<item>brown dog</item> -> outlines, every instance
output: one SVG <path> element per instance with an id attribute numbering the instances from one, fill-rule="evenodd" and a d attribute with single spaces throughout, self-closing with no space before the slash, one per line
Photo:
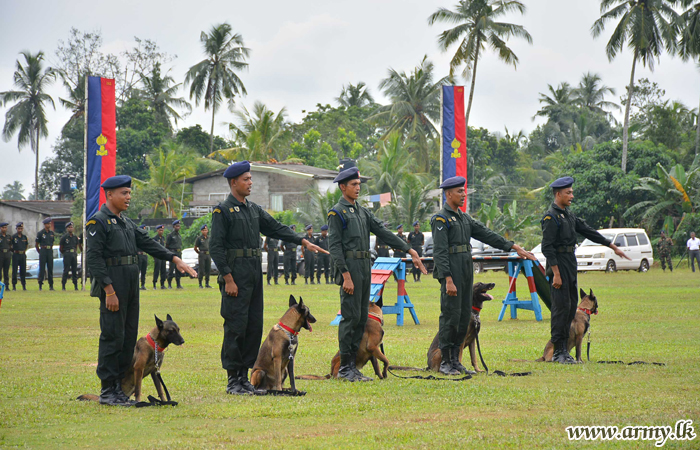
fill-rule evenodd
<path id="1" fill-rule="evenodd" d="M 167 401 L 161 382 L 157 375 L 162 365 L 164 357 L 163 351 L 171 344 L 179 346 L 185 342 L 177 325 L 168 313 L 165 323 L 155 315 L 156 326 L 146 336 L 139 339 L 136 344 L 132 361 L 132 365 L 121 382 L 121 389 L 127 397 L 135 396 L 137 402 L 141 402 L 142 390 L 142 381 L 146 376 L 151 375 L 153 381 L 161 401 Z M 99 401 L 99 396 L 88 394 L 78 396 L 78 400 L 86 400 Z"/>
<path id="2" fill-rule="evenodd" d="M 487 284 L 479 282 L 473 285 L 472 310 L 471 318 L 466 336 L 459 349 L 459 361 L 462 362 L 462 355 L 465 347 L 469 347 L 471 359 L 471 363 L 476 372 L 482 372 L 477 363 L 476 354 L 476 339 L 480 330 L 480 313 L 484 302 L 492 300 L 494 297 L 486 292 L 496 287 L 494 283 Z M 442 352 L 439 346 L 439 339 L 437 333 L 430 346 L 427 354 L 428 366 L 428 370 L 439 371 L 440 364 L 442 359 Z"/>
<path id="3" fill-rule="evenodd" d="M 298 334 L 302 327 L 312 332 L 311 324 L 316 322 L 308 307 L 303 302 L 302 298 L 297 302 L 293 295 L 289 296 L 289 309 L 272 329 L 261 347 L 251 375 L 251 384 L 257 389 L 261 389 L 282 391 L 282 386 L 286 378 L 290 376 L 291 391 L 296 391 L 293 370 L 293 363 L 298 345 Z"/>
<path id="4" fill-rule="evenodd" d="M 379 379 L 387 379 L 387 369 L 389 365 L 389 361 L 382 351 L 381 346 L 384 334 L 383 326 L 382 299 L 380 298 L 378 302 L 370 302 L 368 312 L 368 317 L 363 335 L 356 358 L 356 368 L 361 369 L 371 360 L 374 371 L 376 375 Z M 340 366 L 340 354 L 338 351 L 331 361 L 331 377 L 337 378 Z M 380 373 L 378 361 L 381 360 L 383 364 L 383 369 Z"/>
<path id="5" fill-rule="evenodd" d="M 590 289 L 588 295 L 580 288 L 580 295 L 581 301 L 578 306 L 575 316 L 570 325 L 569 336 L 567 344 L 567 353 L 576 345 L 576 361 L 582 364 L 582 344 L 583 338 L 588 330 L 590 325 L 590 315 L 598 313 L 598 304 L 597 299 Z M 554 347 L 550 339 L 545 347 L 543 356 L 535 361 L 542 362 L 552 362 Z"/>

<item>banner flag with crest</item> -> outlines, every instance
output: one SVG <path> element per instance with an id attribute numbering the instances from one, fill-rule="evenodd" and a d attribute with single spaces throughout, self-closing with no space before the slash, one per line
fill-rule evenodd
<path id="1" fill-rule="evenodd" d="M 106 201 L 104 192 L 100 186 L 106 179 L 115 175 L 116 171 L 116 129 L 115 80 L 106 78 L 89 76 L 87 80 L 87 99 L 85 144 L 86 152 L 85 177 L 85 218 L 91 218 Z"/>
<path id="2" fill-rule="evenodd" d="M 460 176 L 467 179 L 467 158 L 465 112 L 464 91 L 464 86 L 442 86 L 442 151 L 441 158 L 442 164 L 441 171 L 441 181 L 454 176 Z M 467 201 L 461 209 L 466 212 L 467 208 Z"/>

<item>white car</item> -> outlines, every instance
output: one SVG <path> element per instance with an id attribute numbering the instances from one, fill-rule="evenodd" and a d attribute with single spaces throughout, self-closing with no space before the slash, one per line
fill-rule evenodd
<path id="1" fill-rule="evenodd" d="M 575 250 L 578 266 L 578 271 L 601 270 L 612 272 L 619 270 L 637 270 L 645 273 L 653 263 L 653 253 L 652 246 L 644 229 L 632 228 L 598 229 L 602 235 L 609 239 L 628 256 L 630 260 L 621 258 L 614 254 L 613 250 L 608 247 L 602 246 L 587 239 Z"/>

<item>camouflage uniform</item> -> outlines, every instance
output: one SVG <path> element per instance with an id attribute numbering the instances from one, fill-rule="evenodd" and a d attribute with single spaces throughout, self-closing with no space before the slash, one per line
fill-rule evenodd
<path id="1" fill-rule="evenodd" d="M 668 266 L 671 272 L 673 271 L 673 266 L 672 262 L 671 253 L 673 246 L 673 242 L 671 238 L 664 236 L 659 239 L 657 244 L 662 270 L 666 270 L 666 261 L 668 264 Z"/>

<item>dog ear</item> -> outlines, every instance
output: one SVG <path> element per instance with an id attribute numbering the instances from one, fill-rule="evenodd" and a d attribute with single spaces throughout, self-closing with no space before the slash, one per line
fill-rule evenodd
<path id="1" fill-rule="evenodd" d="M 290 294 L 289 301 L 289 307 L 291 307 L 297 304 L 297 302 L 294 296 Z"/>
<path id="2" fill-rule="evenodd" d="M 161 320 L 154 314 L 155 319 L 157 327 L 160 330 L 162 330 L 164 326 L 163 321 Z"/>
<path id="3" fill-rule="evenodd" d="M 379 308 L 383 307 L 383 297 L 380 296 L 380 297 L 375 303 Z"/>
<path id="4" fill-rule="evenodd" d="M 589 291 L 589 296 L 592 297 L 593 297 L 593 293 L 591 288 Z"/>
<path id="5" fill-rule="evenodd" d="M 168 313 L 166 319 L 166 320 L 171 321 L 172 321 L 172 319 L 170 315 Z"/>
<path id="6" fill-rule="evenodd" d="M 297 309 L 300 311 L 302 311 L 304 306 L 303 299 L 301 296 L 299 302 L 297 305 Z"/>
<path id="7" fill-rule="evenodd" d="M 580 289 L 580 298 L 582 299 L 587 295 L 583 289 Z"/>

